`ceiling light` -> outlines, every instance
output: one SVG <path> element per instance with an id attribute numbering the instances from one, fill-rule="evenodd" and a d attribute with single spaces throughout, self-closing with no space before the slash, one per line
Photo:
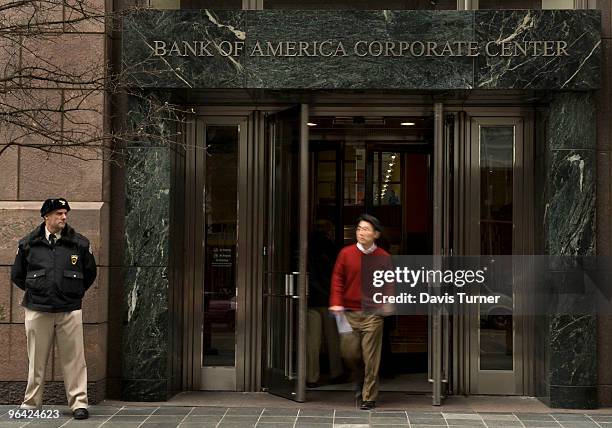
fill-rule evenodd
<path id="1" fill-rule="evenodd" d="M 413 122 L 401 122 L 400 125 L 403 126 L 413 126 L 416 124 Z"/>

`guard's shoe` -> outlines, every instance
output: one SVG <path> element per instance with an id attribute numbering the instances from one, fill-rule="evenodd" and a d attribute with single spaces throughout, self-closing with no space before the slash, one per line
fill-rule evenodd
<path id="1" fill-rule="evenodd" d="M 80 420 L 87 419 L 89 416 L 88 410 L 85 408 L 79 408 L 73 411 L 73 415 L 74 419 Z"/>
<path id="2" fill-rule="evenodd" d="M 375 401 L 363 401 L 361 404 L 360 409 L 363 410 L 371 410 L 375 408 Z"/>

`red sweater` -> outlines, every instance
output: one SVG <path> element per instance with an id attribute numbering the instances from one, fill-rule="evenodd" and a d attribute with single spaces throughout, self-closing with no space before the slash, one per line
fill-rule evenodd
<path id="1" fill-rule="evenodd" d="M 361 310 L 361 289 L 362 257 L 376 257 L 385 256 L 385 264 L 389 264 L 389 254 L 380 247 L 370 254 L 366 255 L 359 250 L 356 244 L 352 244 L 343 248 L 337 257 L 333 272 L 331 281 L 330 306 L 342 306 L 348 309 L 357 310 Z"/>

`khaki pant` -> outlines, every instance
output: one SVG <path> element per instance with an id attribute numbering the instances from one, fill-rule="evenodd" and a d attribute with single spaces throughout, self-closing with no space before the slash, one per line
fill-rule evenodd
<path id="1" fill-rule="evenodd" d="M 65 389 L 69 407 L 73 410 L 88 407 L 87 390 L 87 372 L 84 354 L 83 337 L 82 310 L 77 310 L 70 312 L 52 313 L 35 311 L 25 308 L 25 327 L 26 331 L 29 365 L 28 382 L 22 407 L 28 409 L 41 408 L 42 402 L 46 368 L 49 355 L 53 347 L 55 336 L 63 373 Z"/>
<path id="2" fill-rule="evenodd" d="M 330 315 L 327 307 L 314 307 L 308 309 L 307 328 L 307 383 L 314 383 L 319 380 L 320 372 L 319 358 L 322 341 L 324 337 L 329 359 L 330 375 L 332 379 L 343 375 L 343 368 L 341 359 L 339 339 L 336 324 L 335 318 Z"/>
<path id="3" fill-rule="evenodd" d="M 362 394 L 363 401 L 375 401 L 378 394 L 378 375 L 380 364 L 384 318 L 382 316 L 369 314 L 359 311 L 345 311 L 346 318 L 354 331 L 351 333 L 341 334 L 341 346 L 342 356 L 353 373 L 354 381 L 358 384 L 363 383 Z"/>

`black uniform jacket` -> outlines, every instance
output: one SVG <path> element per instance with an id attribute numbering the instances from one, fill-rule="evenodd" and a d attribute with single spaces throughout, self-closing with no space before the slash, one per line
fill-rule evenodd
<path id="1" fill-rule="evenodd" d="M 47 312 L 66 312 L 81 309 L 81 300 L 85 292 L 95 280 L 97 271 L 95 259 L 90 250 L 90 243 L 85 237 L 77 233 L 67 223 L 61 233 L 61 237 L 52 248 L 45 236 L 45 224 L 43 223 L 20 241 L 18 251 L 11 272 L 11 279 L 20 288 L 25 291 L 22 306 L 33 310 Z"/>

